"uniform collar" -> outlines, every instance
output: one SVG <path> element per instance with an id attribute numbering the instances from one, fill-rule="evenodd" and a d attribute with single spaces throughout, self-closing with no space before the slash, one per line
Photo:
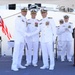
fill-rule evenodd
<path id="1" fill-rule="evenodd" d="M 30 18 L 33 20 L 35 20 L 35 18 Z"/>
<path id="2" fill-rule="evenodd" d="M 43 20 L 47 20 L 47 17 L 46 17 L 44 18 L 43 19 Z"/>
<path id="3" fill-rule="evenodd" d="M 21 17 L 24 19 L 26 19 L 26 16 L 23 16 L 21 13 Z"/>
<path id="4" fill-rule="evenodd" d="M 33 21 L 37 20 L 34 18 L 35 19 L 31 18 L 32 22 Z"/>
<path id="5" fill-rule="evenodd" d="M 70 22 L 65 22 L 65 24 L 68 24 Z"/>

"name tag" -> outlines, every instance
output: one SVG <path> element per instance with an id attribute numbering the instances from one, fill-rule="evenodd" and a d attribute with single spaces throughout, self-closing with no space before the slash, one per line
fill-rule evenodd
<path id="1" fill-rule="evenodd" d="M 25 22 L 23 19 L 22 22 Z"/>
<path id="2" fill-rule="evenodd" d="M 32 24 L 28 22 L 27 24 Z"/>
<path id="3" fill-rule="evenodd" d="M 40 25 L 42 24 L 41 22 Z"/>

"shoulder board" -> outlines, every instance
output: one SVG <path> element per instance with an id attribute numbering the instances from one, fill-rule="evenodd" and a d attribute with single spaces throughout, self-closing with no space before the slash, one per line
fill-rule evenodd
<path id="1" fill-rule="evenodd" d="M 17 16 L 20 17 L 22 16 Z"/>
<path id="2" fill-rule="evenodd" d="M 48 19 L 52 19 L 52 17 L 48 17 Z"/>
<path id="3" fill-rule="evenodd" d="M 68 23 L 72 24 L 74 23 L 70 22 Z"/>
<path id="4" fill-rule="evenodd" d="M 28 21 L 30 20 L 29 18 Z"/>

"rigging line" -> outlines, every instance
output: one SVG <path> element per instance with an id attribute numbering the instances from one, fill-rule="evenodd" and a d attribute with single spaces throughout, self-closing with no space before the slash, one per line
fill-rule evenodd
<path id="1" fill-rule="evenodd" d="M 6 19 L 14 16 L 21 13 L 22 12 L 18 12 L 18 13 L 5 17 L 2 19 Z M 75 13 L 67 12 L 63 12 L 61 13 L 66 13 L 70 14 L 75 15 Z M 53 11 L 56 12 L 61 12 L 59 11 Z"/>
<path id="2" fill-rule="evenodd" d="M 18 12 L 18 13 L 5 17 L 2 19 L 6 19 L 14 16 L 21 13 L 22 12 Z"/>

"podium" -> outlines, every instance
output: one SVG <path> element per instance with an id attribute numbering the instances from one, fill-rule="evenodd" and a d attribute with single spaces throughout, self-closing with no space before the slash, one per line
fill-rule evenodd
<path id="1" fill-rule="evenodd" d="M 10 40 L 9 42 L 8 40 L 8 51 L 11 47 L 12 49 L 12 53 L 13 55 L 14 44 L 14 40 Z"/>

